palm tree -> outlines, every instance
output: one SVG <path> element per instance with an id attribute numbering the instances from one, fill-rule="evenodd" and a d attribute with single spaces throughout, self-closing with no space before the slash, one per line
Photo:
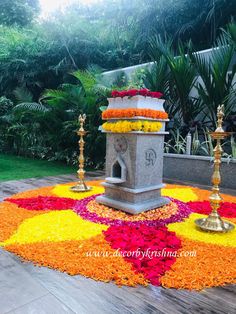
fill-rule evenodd
<path id="1" fill-rule="evenodd" d="M 192 55 L 192 59 L 197 70 L 197 72 L 201 80 L 196 85 L 201 102 L 204 106 L 204 110 L 214 128 L 216 127 L 217 119 L 216 113 L 217 111 L 217 107 L 221 104 L 225 104 L 225 112 L 226 118 L 231 113 L 236 101 L 236 94 L 234 88 L 235 84 L 234 81 L 236 70 L 236 64 L 233 64 L 231 69 L 232 59 L 234 55 L 234 47 L 227 39 L 225 35 L 221 35 L 216 43 L 216 47 L 212 49 L 212 53 L 209 59 L 199 54 L 196 53 Z"/>
<path id="2" fill-rule="evenodd" d="M 163 69 L 161 77 L 161 81 L 163 81 L 165 87 L 164 92 L 167 99 L 170 104 L 171 112 L 168 113 L 173 116 L 178 114 L 183 123 L 187 125 L 195 119 L 201 111 L 202 107 L 198 99 L 192 96 L 191 93 L 196 81 L 196 70 L 191 60 L 190 56 L 192 52 L 191 45 L 187 45 L 188 54 L 185 53 L 185 46 L 179 41 L 177 52 L 176 52 L 178 56 L 176 58 L 173 48 L 173 43 L 171 40 L 163 42 L 160 37 L 156 37 L 150 41 L 150 49 L 153 61 L 155 61 L 156 65 L 159 65 L 159 69 Z M 164 58 L 168 68 L 168 72 L 163 59 Z M 163 79 L 163 74 L 167 76 Z"/>

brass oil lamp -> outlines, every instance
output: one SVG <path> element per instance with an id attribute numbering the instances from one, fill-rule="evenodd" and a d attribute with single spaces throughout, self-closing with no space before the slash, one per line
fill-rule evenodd
<path id="1" fill-rule="evenodd" d="M 198 227 L 204 231 L 221 232 L 227 232 L 234 229 L 234 225 L 227 221 L 222 220 L 218 212 L 222 198 L 220 195 L 219 184 L 220 186 L 221 178 L 220 171 L 221 159 L 223 151 L 221 144 L 221 140 L 222 140 L 232 134 L 231 132 L 225 132 L 222 127 L 223 120 L 224 114 L 224 105 L 222 105 L 217 108 L 217 115 L 218 119 L 217 123 L 217 127 L 215 131 L 210 133 L 211 137 L 216 141 L 216 145 L 214 149 L 214 171 L 212 177 L 212 192 L 209 198 L 212 209 L 212 211 L 207 218 L 198 219 L 194 222 Z"/>
<path id="2" fill-rule="evenodd" d="M 84 148 L 85 144 L 84 137 L 87 133 L 88 132 L 84 130 L 84 124 L 86 119 L 86 115 L 84 114 L 82 115 L 80 115 L 78 121 L 79 119 L 80 127 L 78 131 L 77 129 L 77 134 L 80 138 L 79 143 L 80 152 L 78 160 L 79 162 L 79 169 L 77 172 L 79 180 L 79 182 L 74 186 L 70 187 L 70 190 L 74 192 L 84 192 L 89 191 L 93 188 L 91 187 L 86 185 L 84 178 L 85 177 L 84 162 Z"/>

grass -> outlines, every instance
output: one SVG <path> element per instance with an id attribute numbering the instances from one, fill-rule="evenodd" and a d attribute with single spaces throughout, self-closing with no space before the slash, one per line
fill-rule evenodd
<path id="1" fill-rule="evenodd" d="M 66 165 L 62 163 L 58 162 L 39 160 L 22 157 L 10 155 L 0 154 L 0 181 L 16 180 L 28 178 L 38 178 L 48 176 L 53 176 L 65 174 L 69 174 L 76 173 L 76 167 Z"/>

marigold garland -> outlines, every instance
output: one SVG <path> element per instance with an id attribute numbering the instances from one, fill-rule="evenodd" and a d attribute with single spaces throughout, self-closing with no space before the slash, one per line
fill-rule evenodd
<path id="1" fill-rule="evenodd" d="M 164 111 L 148 109 L 134 108 L 130 108 L 126 109 L 108 109 L 102 112 L 102 119 L 107 120 L 105 119 L 118 118 L 133 118 L 137 116 L 138 116 L 155 119 L 162 119 L 160 120 L 168 119 L 168 114 Z"/>
<path id="2" fill-rule="evenodd" d="M 162 127 L 162 123 L 158 122 L 149 121 L 141 120 L 136 121 L 132 121 L 122 120 L 124 121 L 110 122 L 105 122 L 102 126 L 102 128 L 106 131 L 117 133 L 124 133 L 136 131 L 147 132 L 158 132 L 160 131 Z"/>

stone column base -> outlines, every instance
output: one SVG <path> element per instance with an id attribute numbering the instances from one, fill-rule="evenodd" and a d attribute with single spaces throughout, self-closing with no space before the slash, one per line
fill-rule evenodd
<path id="1" fill-rule="evenodd" d="M 97 202 L 110 207 L 124 211 L 131 214 L 138 214 L 142 212 L 157 208 L 165 205 L 169 203 L 170 201 L 168 198 L 160 196 L 155 199 L 144 201 L 145 202 L 133 203 L 128 202 L 112 199 L 110 198 L 105 195 L 101 195 L 96 198 Z"/>

